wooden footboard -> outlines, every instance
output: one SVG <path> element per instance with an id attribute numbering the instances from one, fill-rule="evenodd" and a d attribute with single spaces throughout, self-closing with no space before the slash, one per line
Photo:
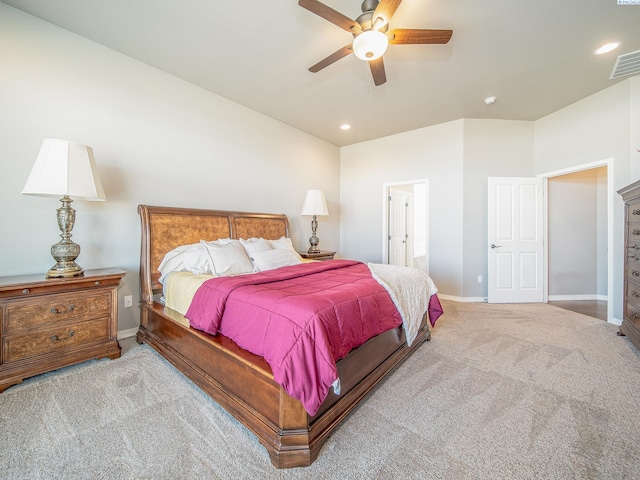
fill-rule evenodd
<path id="1" fill-rule="evenodd" d="M 143 321 L 137 336 L 138 343 L 148 343 L 256 435 L 267 450 L 274 465 L 279 468 L 308 466 L 316 459 L 323 444 L 338 425 L 378 383 L 424 341 L 429 339 L 429 329 L 424 325 L 411 348 L 407 346 L 402 328 L 397 328 L 373 338 L 337 363 L 342 385 L 342 394 L 338 396 L 331 392 L 314 417 L 310 417 L 299 401 L 292 398 L 274 381 L 269 365 L 261 358 L 242 349 L 229 339 L 221 335 L 212 336 L 186 326 L 182 315 L 158 303 L 142 304 Z"/>

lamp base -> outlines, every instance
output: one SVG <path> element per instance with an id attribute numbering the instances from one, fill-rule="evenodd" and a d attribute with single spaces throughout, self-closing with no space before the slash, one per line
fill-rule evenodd
<path id="1" fill-rule="evenodd" d="M 64 196 L 61 200 L 62 206 L 57 209 L 57 219 L 59 227 L 61 231 L 61 240 L 57 243 L 51 246 L 51 254 L 57 263 L 46 273 L 46 278 L 71 277 L 82 275 L 85 270 L 74 262 L 79 255 L 81 250 L 79 245 L 71 241 L 71 233 L 75 220 L 75 211 L 71 206 L 72 201 L 68 196 Z"/>
<path id="2" fill-rule="evenodd" d="M 310 247 L 308 250 L 309 254 L 315 253 L 319 253 L 320 251 L 318 247 L 319 239 L 316 235 L 317 229 L 318 224 L 316 215 L 313 215 L 312 224 L 311 222 L 312 228 L 312 235 L 309 239 Z"/>
<path id="3" fill-rule="evenodd" d="M 78 265 L 74 262 L 71 262 L 71 265 L 64 265 L 57 262 L 46 274 L 46 278 L 53 278 L 70 277 L 79 276 L 84 274 L 84 269 Z"/>

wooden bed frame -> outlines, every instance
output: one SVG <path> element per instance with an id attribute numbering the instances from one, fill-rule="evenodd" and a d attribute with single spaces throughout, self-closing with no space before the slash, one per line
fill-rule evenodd
<path id="1" fill-rule="evenodd" d="M 157 268 L 166 253 L 179 245 L 196 243 L 203 239 L 261 237 L 274 240 L 289 235 L 289 222 L 284 215 L 149 206 L 139 205 L 138 210 L 142 225 L 140 276 L 141 303 L 141 323 L 137 336 L 137 342 L 149 344 L 255 434 L 267 450 L 274 465 L 279 468 L 308 466 L 316 459 L 323 444 L 338 425 L 381 380 L 431 335 L 425 321 L 415 341 L 409 348 L 401 326 L 373 338 L 337 363 L 343 393 L 338 397 L 331 391 L 315 416 L 310 417 L 299 401 L 292 398 L 275 382 L 270 368 L 264 359 L 240 348 L 231 340 L 221 335 L 213 336 L 192 328 L 182 315 L 159 302 L 158 297 L 162 289 Z"/>

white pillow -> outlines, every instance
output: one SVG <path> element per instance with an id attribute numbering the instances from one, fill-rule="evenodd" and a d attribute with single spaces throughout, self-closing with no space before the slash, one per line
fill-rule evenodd
<path id="1" fill-rule="evenodd" d="M 161 273 L 160 282 L 163 282 L 166 276 L 170 273 L 176 271 L 183 271 L 187 269 L 184 263 L 185 256 L 194 252 L 196 256 L 198 252 L 204 253 L 201 243 L 182 245 L 166 253 L 157 270 Z"/>
<path id="2" fill-rule="evenodd" d="M 291 265 L 302 263 L 301 258 L 297 252 L 286 249 L 275 249 L 259 252 L 254 252 L 251 257 L 251 260 L 258 271 L 264 271 Z"/>
<path id="3" fill-rule="evenodd" d="M 270 243 L 266 240 L 262 238 L 253 238 L 246 240 L 241 238 L 240 241 L 246 252 L 249 257 L 256 252 L 260 252 L 270 250 L 273 248 Z"/>
<path id="4" fill-rule="evenodd" d="M 297 253 L 292 244 L 291 238 L 285 237 L 284 236 L 277 240 L 268 240 L 273 249 L 283 249 L 290 250 L 297 254 Z"/>
<path id="5" fill-rule="evenodd" d="M 201 242 L 205 241 L 205 242 L 209 243 L 222 245 L 223 244 L 229 243 L 235 240 L 228 237 L 227 238 L 223 238 L 212 241 L 202 240 L 201 238 Z"/>
<path id="6" fill-rule="evenodd" d="M 247 255 L 241 243 L 237 240 L 233 240 L 225 244 L 220 244 L 213 242 L 200 241 L 205 248 L 211 260 L 212 270 L 213 275 L 218 276 L 226 276 L 239 274 L 250 273 L 254 271 L 254 267 L 251 261 Z"/>
<path id="7" fill-rule="evenodd" d="M 213 274 L 209 256 L 205 248 L 199 243 L 199 248 L 185 252 L 183 255 L 183 261 L 184 269 L 195 275 Z"/>

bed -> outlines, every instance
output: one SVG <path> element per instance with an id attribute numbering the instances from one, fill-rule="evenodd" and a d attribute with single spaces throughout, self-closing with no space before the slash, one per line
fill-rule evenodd
<path id="1" fill-rule="evenodd" d="M 345 417 L 366 397 L 368 393 L 430 336 L 427 314 L 422 318 L 414 339 L 408 347 L 403 327 L 397 327 L 375 336 L 337 362 L 340 387 L 339 395 L 331 388 L 314 415 L 310 415 L 301 402 L 290 396 L 274 378 L 272 369 L 264 358 L 241 348 L 232 340 L 221 334 L 211 335 L 191 326 L 183 314 L 167 306 L 161 301 L 162 289 L 158 267 L 167 253 L 179 246 L 196 243 L 203 239 L 247 239 L 256 237 L 275 240 L 289 236 L 289 223 L 285 215 L 139 205 L 138 210 L 141 221 L 141 258 L 140 262 L 141 322 L 136 341 L 150 345 L 257 436 L 268 452 L 273 465 L 278 468 L 308 466 L 316 459 L 324 442 Z"/>

